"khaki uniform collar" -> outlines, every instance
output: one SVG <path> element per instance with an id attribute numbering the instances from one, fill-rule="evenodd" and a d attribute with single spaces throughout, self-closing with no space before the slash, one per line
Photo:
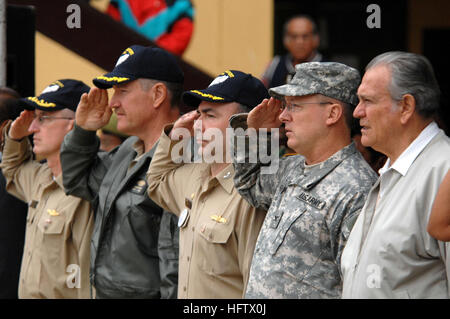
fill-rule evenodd
<path id="1" fill-rule="evenodd" d="M 198 164 L 204 166 L 200 168 L 201 172 L 200 174 L 200 178 L 203 182 L 203 191 L 205 191 L 209 188 L 219 184 L 223 187 L 228 194 L 232 193 L 234 185 L 233 178 L 235 173 L 233 165 L 231 163 L 226 167 L 218 174 L 214 177 L 211 177 L 211 164 Z"/>
<path id="2" fill-rule="evenodd" d="M 145 146 L 143 140 L 139 139 L 138 139 L 133 143 L 132 147 L 134 151 L 135 151 L 137 155 L 136 154 L 135 160 L 138 161 L 143 155 L 147 155 L 151 157 L 152 158 L 156 150 L 158 143 L 157 141 L 150 150 L 146 153 L 144 153 Z"/>
<path id="3" fill-rule="evenodd" d="M 63 182 L 63 177 L 62 173 L 57 177 L 52 179 L 59 185 L 57 186 L 59 186 L 63 189 L 64 189 Z"/>

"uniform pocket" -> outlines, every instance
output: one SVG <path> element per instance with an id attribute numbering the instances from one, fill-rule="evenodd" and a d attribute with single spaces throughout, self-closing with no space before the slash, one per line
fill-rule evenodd
<path id="1" fill-rule="evenodd" d="M 269 247 L 269 251 L 272 255 L 276 254 L 276 253 L 279 248 L 281 244 L 285 239 L 286 235 L 290 229 L 291 227 L 295 222 L 307 209 L 304 207 L 299 207 L 299 208 L 292 212 L 285 214 L 285 218 L 283 222 L 279 227 L 279 228 L 278 232 L 274 232 L 275 235 Z"/>
<path id="2" fill-rule="evenodd" d="M 59 212 L 57 216 L 53 216 L 49 214 L 45 213 L 39 219 L 37 227 L 42 234 L 42 248 L 41 257 L 44 263 L 47 263 L 54 266 L 59 264 L 61 260 L 61 254 L 63 254 L 66 243 L 64 232 L 66 222 L 66 218 L 63 212 Z"/>
<path id="3" fill-rule="evenodd" d="M 65 222 L 65 220 L 63 216 L 52 216 L 46 215 L 44 214 L 40 219 L 38 225 L 39 230 L 45 235 L 43 236 L 50 235 L 56 235 L 61 234 L 64 228 Z"/>
<path id="4" fill-rule="evenodd" d="M 158 256 L 158 250 L 157 252 L 158 242 L 158 236 L 160 227 L 161 217 L 151 212 L 146 212 L 142 210 L 136 206 L 132 206 L 127 216 L 130 227 L 136 240 L 137 244 L 141 251 L 150 256 Z"/>
<path id="5" fill-rule="evenodd" d="M 229 223 L 222 223 L 211 220 L 204 223 L 197 232 L 201 236 L 197 242 L 198 248 L 200 253 L 198 255 L 199 267 L 208 273 L 218 275 L 233 273 L 235 261 L 230 260 L 230 249 L 232 249 L 229 241 L 234 226 Z"/>
<path id="6" fill-rule="evenodd" d="M 214 244 L 225 244 L 230 236 L 232 229 L 233 228 L 226 225 L 215 225 L 218 223 L 214 222 L 210 222 L 208 223 L 203 225 L 201 229 L 200 230 L 200 235 L 208 242 Z"/>

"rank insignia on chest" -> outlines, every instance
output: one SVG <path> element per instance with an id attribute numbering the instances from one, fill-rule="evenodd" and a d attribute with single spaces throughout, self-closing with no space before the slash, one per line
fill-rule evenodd
<path id="1" fill-rule="evenodd" d="M 137 194 L 141 195 L 145 192 L 147 188 L 147 184 L 145 180 L 138 180 L 134 186 L 132 187 L 131 192 Z"/>
<path id="2" fill-rule="evenodd" d="M 53 209 L 48 209 L 47 212 L 50 216 L 59 216 L 60 214 L 60 213 Z"/>
<path id="3" fill-rule="evenodd" d="M 311 195 L 304 192 L 302 192 L 296 197 L 308 204 L 317 208 L 317 209 L 321 209 L 324 208 L 325 204 L 325 202 L 319 199 L 318 199 Z"/>
<path id="4" fill-rule="evenodd" d="M 211 219 L 219 223 L 221 223 L 225 224 L 227 221 L 228 220 L 224 218 L 224 217 L 216 215 L 213 215 L 209 217 L 211 218 Z"/>

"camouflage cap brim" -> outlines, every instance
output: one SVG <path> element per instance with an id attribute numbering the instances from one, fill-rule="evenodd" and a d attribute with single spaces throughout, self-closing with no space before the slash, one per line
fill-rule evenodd
<path id="1" fill-rule="evenodd" d="M 314 91 L 309 88 L 293 84 L 287 84 L 280 86 L 269 89 L 269 95 L 277 99 L 283 100 L 285 96 L 304 96 L 319 93 Z"/>

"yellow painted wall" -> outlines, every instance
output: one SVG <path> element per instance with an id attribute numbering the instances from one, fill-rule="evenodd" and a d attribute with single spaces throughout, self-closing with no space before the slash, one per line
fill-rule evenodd
<path id="1" fill-rule="evenodd" d="M 105 71 L 89 61 L 67 49 L 63 46 L 42 34 L 36 31 L 36 38 L 35 69 L 36 74 L 35 90 L 37 95 L 50 83 L 58 79 L 71 78 L 83 81 L 83 82 L 92 87 L 92 79 L 98 75 L 106 73 Z"/>
<path id="2" fill-rule="evenodd" d="M 182 58 L 212 75 L 216 75 L 227 69 L 238 69 L 259 76 L 263 71 L 273 54 L 273 0 L 193 0 L 195 11 L 194 33 L 188 48 Z"/>

